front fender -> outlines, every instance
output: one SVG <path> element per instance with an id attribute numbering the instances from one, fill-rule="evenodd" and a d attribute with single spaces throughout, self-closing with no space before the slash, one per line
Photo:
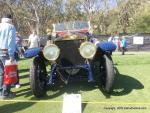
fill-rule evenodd
<path id="1" fill-rule="evenodd" d="M 106 52 L 108 51 L 111 52 L 116 50 L 116 45 L 112 42 L 101 42 L 97 44 L 97 47 Z"/>
<path id="2" fill-rule="evenodd" d="M 41 48 L 29 48 L 31 49 L 27 49 L 24 53 L 24 57 L 27 58 L 31 58 L 39 54 L 41 50 Z"/>

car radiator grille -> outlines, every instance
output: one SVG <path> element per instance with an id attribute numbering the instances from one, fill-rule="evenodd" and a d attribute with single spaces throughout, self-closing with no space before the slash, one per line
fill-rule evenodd
<path id="1" fill-rule="evenodd" d="M 69 66 L 73 66 L 77 65 L 84 64 L 85 60 L 80 54 L 79 52 L 79 48 L 82 42 L 84 42 L 84 40 L 82 39 L 77 39 L 75 40 L 66 40 L 56 41 L 55 43 L 60 49 L 60 55 L 56 62 L 61 65 L 65 67 Z"/>

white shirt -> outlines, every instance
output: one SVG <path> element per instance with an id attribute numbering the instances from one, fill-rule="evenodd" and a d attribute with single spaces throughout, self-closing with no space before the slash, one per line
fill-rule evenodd
<path id="1" fill-rule="evenodd" d="M 39 37 L 37 35 L 33 34 L 32 33 L 29 37 L 29 41 L 30 45 L 29 48 L 32 48 L 39 47 Z"/>
<path id="2" fill-rule="evenodd" d="M 109 42 L 113 41 L 113 37 L 109 37 L 108 39 L 108 43 Z"/>

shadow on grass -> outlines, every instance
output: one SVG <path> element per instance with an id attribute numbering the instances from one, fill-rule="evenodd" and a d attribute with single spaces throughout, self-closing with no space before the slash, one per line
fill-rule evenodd
<path id="1" fill-rule="evenodd" d="M 19 75 L 22 73 L 29 72 L 29 69 L 19 69 Z M 23 77 L 25 76 L 20 76 Z M 28 75 L 29 77 L 29 74 Z"/>
<path id="2" fill-rule="evenodd" d="M 29 72 L 29 69 L 19 69 L 19 79 L 29 78 L 29 74 L 22 75 L 20 76 L 21 73 Z"/>
<path id="3" fill-rule="evenodd" d="M 99 88 L 100 92 L 103 93 L 104 96 L 109 99 L 110 98 L 112 97 L 110 96 L 121 96 L 126 95 L 132 92 L 133 89 L 143 89 L 144 87 L 142 83 L 134 78 L 130 76 L 124 75 L 118 73 L 115 79 L 114 89 L 110 94 L 105 92 L 99 84 L 100 83 L 88 83 L 87 81 L 77 82 L 70 83 L 67 85 L 61 84 L 57 84 L 54 86 L 52 86 L 48 87 L 47 91 L 47 95 L 39 99 L 45 100 L 55 98 L 65 93 L 71 94 L 72 93 L 79 94 L 83 92 L 81 91 L 89 91 Z M 26 93 L 22 93 L 17 96 L 21 96 L 26 95 L 26 97 L 31 96 L 32 94 L 30 88 L 29 88 L 24 92 Z M 31 100 L 36 100 L 39 98 L 33 97 L 32 96 Z M 20 91 L 23 92 L 25 91 Z M 26 85 L 28 85 L 27 83 Z"/>
<path id="4" fill-rule="evenodd" d="M 23 79 L 28 78 L 28 80 L 30 75 L 28 74 L 26 74 L 22 76 L 19 76 L 19 79 Z"/>
<path id="5" fill-rule="evenodd" d="M 33 58 L 20 58 L 19 61 L 30 60 Z"/>
<path id="6" fill-rule="evenodd" d="M 68 93 L 81 93 L 81 91 L 90 91 L 95 89 L 98 88 L 97 84 L 95 83 L 89 83 L 86 81 L 82 81 L 84 82 L 77 82 L 68 84 L 65 88 L 65 92 Z"/>
<path id="7" fill-rule="evenodd" d="M 83 112 L 87 105 L 87 103 L 82 103 L 82 107 L 80 108 L 82 108 L 82 112 Z"/>
<path id="8" fill-rule="evenodd" d="M 140 90 L 138 89 L 143 89 L 144 87 L 144 86 L 141 82 L 134 78 L 128 75 L 124 75 L 120 73 L 119 72 L 117 68 L 115 68 L 116 72 L 116 78 L 115 76 L 113 91 L 110 93 L 106 93 L 99 84 L 99 88 L 100 90 L 106 98 L 111 98 L 111 96 L 121 96 L 126 95 L 132 92 L 132 90 L 136 89 Z"/>
<path id="9" fill-rule="evenodd" d="M 0 106 L 0 112 L 3 113 L 11 113 L 18 112 L 25 109 L 30 107 L 34 104 L 36 103 L 32 102 L 26 102 L 28 103 L 24 102 L 15 102 L 17 103 L 12 103 L 6 104 L 2 106 Z"/>
<path id="10" fill-rule="evenodd" d="M 126 95 L 132 92 L 133 89 L 143 89 L 144 87 L 144 86 L 141 82 L 134 78 L 130 76 L 126 75 L 124 75 L 118 72 L 120 71 L 116 70 L 117 71 L 114 85 L 114 89 L 112 93 L 111 94 L 111 95 L 116 96 L 121 96 Z"/>
<path id="11" fill-rule="evenodd" d="M 90 91 L 99 88 L 101 94 L 102 92 L 103 94 L 106 98 L 110 98 L 112 94 L 112 96 L 121 96 L 126 95 L 132 92 L 133 89 L 143 89 L 144 87 L 142 83 L 136 79 L 130 76 L 126 75 L 120 74 L 118 70 L 116 68 L 116 76 L 114 85 L 114 89 L 112 93 L 109 94 L 104 91 L 101 86 L 99 82 L 91 83 L 86 82 L 88 81 L 81 81 L 69 82 L 69 84 L 67 85 L 62 84 L 64 83 L 57 83 L 53 86 L 47 87 L 47 95 L 41 98 L 42 99 L 44 100 L 49 99 L 55 98 L 65 93 L 71 94 L 72 93 L 77 93 L 79 94 L 83 92 L 81 91 Z M 23 91 L 19 91 L 18 93 L 20 94 L 17 96 L 21 96 L 25 95 L 27 97 L 33 95 L 31 92 L 30 88 L 27 88 L 25 92 Z M 22 84 L 21 86 L 27 86 L 30 84 L 28 83 L 24 83 L 26 84 Z M 32 96 L 31 100 L 35 100 L 39 98 L 33 97 Z M 29 75 L 25 75 L 23 76 L 27 76 Z"/>
<path id="12" fill-rule="evenodd" d="M 45 100 L 55 98 L 66 93 L 70 94 L 74 93 L 75 94 L 81 94 L 81 91 L 88 91 L 93 90 L 97 88 L 98 88 L 95 83 L 88 83 L 87 81 L 84 81 L 80 82 L 76 82 L 70 83 L 67 85 L 62 84 L 64 83 L 55 84 L 57 85 L 48 87 L 47 91 L 47 95 L 39 99 Z M 33 97 L 32 96 L 31 100 L 35 100 L 36 98 L 36 100 L 39 98 Z"/>
<path id="13" fill-rule="evenodd" d="M 28 86 L 30 85 L 28 81 L 27 83 L 25 83 L 21 84 L 21 87 Z"/>
<path id="14" fill-rule="evenodd" d="M 29 69 L 19 69 L 19 73 L 29 72 Z"/>
<path id="15" fill-rule="evenodd" d="M 27 89 L 22 89 L 16 92 L 17 93 L 29 92 L 30 91 L 31 93 L 31 89 L 29 88 L 25 88 Z"/>

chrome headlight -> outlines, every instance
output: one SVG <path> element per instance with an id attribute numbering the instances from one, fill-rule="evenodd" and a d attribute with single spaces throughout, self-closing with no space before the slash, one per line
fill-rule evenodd
<path id="1" fill-rule="evenodd" d="M 93 58 L 96 52 L 96 45 L 92 44 L 94 43 L 89 42 L 85 42 L 81 44 L 79 49 L 80 53 L 83 58 L 89 59 Z"/>
<path id="2" fill-rule="evenodd" d="M 54 61 L 58 58 L 60 53 L 60 49 L 54 44 L 49 44 L 48 46 L 44 47 L 44 48 L 43 52 L 44 56 L 47 60 Z"/>

